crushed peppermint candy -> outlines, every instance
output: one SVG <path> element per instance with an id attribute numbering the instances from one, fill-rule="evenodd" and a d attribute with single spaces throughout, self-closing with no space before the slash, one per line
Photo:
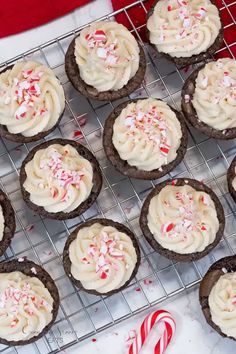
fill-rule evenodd
<path id="1" fill-rule="evenodd" d="M 107 34 L 102 30 L 97 30 L 92 33 L 88 34 L 84 37 L 87 42 L 88 48 L 95 50 L 97 55 L 100 59 L 104 60 L 108 67 L 116 65 L 120 58 L 116 53 L 117 43 L 117 39 L 115 39 L 113 43 L 108 43 L 108 41 Z M 126 59 L 129 61 L 133 59 L 128 57 Z"/>
<path id="2" fill-rule="evenodd" d="M 38 107 L 38 98 L 41 94 L 41 89 L 38 83 L 44 72 L 35 72 L 31 69 L 27 70 L 23 70 L 21 74 L 23 79 L 14 78 L 13 82 L 14 84 L 14 99 L 18 105 L 18 107 L 14 114 L 16 120 L 20 120 L 24 118 L 29 114 L 32 118 L 37 115 L 44 116 L 48 111 L 46 107 Z M 6 97 L 5 104 L 9 104 L 10 102 L 9 97 Z"/>
<path id="3" fill-rule="evenodd" d="M 161 228 L 161 231 L 165 233 L 168 232 L 169 232 L 174 229 L 174 226 L 176 226 L 172 223 L 165 223 L 167 224 L 163 224 Z"/>
<path id="4" fill-rule="evenodd" d="M 175 179 L 171 181 L 171 185 L 174 186 L 177 184 L 178 180 L 176 179 Z"/>
<path id="5" fill-rule="evenodd" d="M 207 12 L 206 8 L 202 7 L 201 7 L 196 14 L 194 14 L 195 17 L 200 20 L 204 18 L 206 16 L 206 12 Z"/>
<path id="6" fill-rule="evenodd" d="M 210 203 L 209 198 L 206 194 L 202 194 L 204 195 L 201 195 L 200 200 L 204 205 L 209 206 Z"/>
<path id="7" fill-rule="evenodd" d="M 208 21 L 207 13 L 207 9 L 205 7 L 199 6 L 196 10 L 196 6 L 192 6 L 191 1 L 177 0 L 177 4 L 173 5 L 167 4 L 167 12 L 175 11 L 176 17 L 180 19 L 182 23 L 182 25 L 178 33 L 174 34 L 177 41 L 181 41 L 187 37 L 189 38 L 192 45 L 198 38 L 198 32 L 202 21 Z M 170 30 L 171 36 L 174 33 L 171 21 L 173 17 L 169 17 L 168 22 L 163 23 L 161 20 L 158 29 L 161 31 L 166 30 Z M 166 34 L 161 32 L 161 34 L 159 38 L 160 42 L 163 42 Z M 170 35 L 168 32 L 166 36 Z"/>
<path id="8" fill-rule="evenodd" d="M 185 17 L 183 21 L 183 27 L 185 28 L 189 28 L 191 25 L 191 19 L 189 17 Z"/>
<path id="9" fill-rule="evenodd" d="M 224 75 L 222 80 L 221 83 L 223 86 L 232 88 L 236 88 L 236 80 L 235 80 L 232 78 L 230 76 L 228 72 L 224 72 Z"/>
<path id="10" fill-rule="evenodd" d="M 205 232 L 209 230 L 208 226 L 204 223 L 197 220 L 196 205 L 197 200 L 194 198 L 192 193 L 183 193 L 180 188 L 175 186 L 176 184 L 176 180 L 173 180 L 171 184 L 172 184 L 174 191 L 174 195 L 171 194 L 171 198 L 163 201 L 163 205 L 168 208 L 169 208 L 173 205 L 176 217 L 171 220 L 160 225 L 160 231 L 163 237 L 176 237 L 181 236 L 181 238 L 187 240 L 190 231 L 201 231 Z M 208 195 L 202 194 L 199 198 L 199 202 L 205 205 L 210 205 L 210 201 Z M 178 202 L 173 204 L 173 198 Z"/>
<path id="11" fill-rule="evenodd" d="M 154 148 L 165 158 L 167 157 L 170 151 L 171 147 L 170 142 L 168 138 L 168 130 L 169 130 L 167 122 L 162 112 L 159 112 L 158 107 L 154 106 L 149 107 L 147 111 L 144 111 L 136 105 L 133 110 L 125 117 L 124 125 L 128 128 L 127 135 L 131 136 L 135 143 L 136 139 L 135 129 L 137 129 L 142 132 L 143 138 L 148 142 L 152 142 Z"/>
<path id="12" fill-rule="evenodd" d="M 185 29 L 183 29 L 174 37 L 178 40 L 183 39 L 187 37 L 188 33 Z"/>
<path id="13" fill-rule="evenodd" d="M 33 307 L 37 310 L 43 307 L 48 307 L 49 305 L 45 300 L 37 296 L 31 286 L 29 282 L 25 281 L 21 287 L 22 288 L 15 287 L 10 284 L 0 293 L 0 308 L 1 312 L 0 316 L 4 316 L 4 311 L 7 307 L 7 315 L 13 317 L 9 327 L 15 327 L 19 321 L 18 315 L 22 313 L 22 305 L 24 310 L 28 315 L 32 316 L 34 314 Z M 10 309 L 10 314 L 9 312 Z"/>
<path id="14" fill-rule="evenodd" d="M 232 297 L 232 304 L 235 305 L 236 305 L 236 295 Z"/>
<path id="15" fill-rule="evenodd" d="M 120 239 L 119 234 L 114 234 L 114 232 L 112 236 L 103 231 L 97 236 L 93 236 L 93 240 L 85 252 L 84 256 L 81 260 L 82 264 L 88 265 L 95 264 L 95 270 L 99 275 L 100 279 L 104 280 L 108 278 L 111 266 L 114 270 L 119 271 L 119 268 L 116 261 L 112 262 L 112 257 L 116 260 L 125 261 L 124 252 L 124 246 Z"/>
<path id="16" fill-rule="evenodd" d="M 161 153 L 165 156 L 167 156 L 170 150 L 170 145 L 167 144 L 167 143 L 164 143 L 160 144 L 160 149 Z"/>
<path id="17" fill-rule="evenodd" d="M 49 179 L 49 189 L 51 193 L 52 198 L 56 199 L 59 195 L 58 190 L 52 185 L 50 185 L 50 180 L 52 183 L 55 179 L 58 182 L 59 186 L 63 188 L 63 192 L 60 196 L 61 201 L 65 202 L 71 198 L 72 192 L 69 188 L 72 186 L 78 189 L 80 188 L 80 184 L 83 177 L 84 177 L 84 173 L 83 169 L 80 171 L 70 170 L 66 170 L 63 165 L 64 159 L 68 152 L 69 151 L 65 151 L 63 155 L 55 150 L 50 151 L 50 160 L 42 160 L 40 163 L 40 168 L 46 171 L 51 171 L 51 175 Z M 38 186 L 40 189 L 44 189 L 44 185 L 40 182 Z"/>

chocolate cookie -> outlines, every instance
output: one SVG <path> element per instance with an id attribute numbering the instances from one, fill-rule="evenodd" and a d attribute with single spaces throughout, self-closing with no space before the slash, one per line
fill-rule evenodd
<path id="1" fill-rule="evenodd" d="M 236 191 L 234 187 L 233 186 L 233 182 L 235 178 L 236 180 L 236 156 L 235 156 L 231 163 L 229 168 L 227 172 L 227 176 L 228 188 L 231 195 L 234 201 L 236 202 Z"/>
<path id="2" fill-rule="evenodd" d="M 23 198 L 27 205 L 38 214 L 48 218 L 60 220 L 64 220 L 77 217 L 83 213 L 94 203 L 98 196 L 100 192 L 102 185 L 102 176 L 98 162 L 93 154 L 85 147 L 76 141 L 64 139 L 53 139 L 38 145 L 31 150 L 23 162 L 21 167 L 20 174 L 20 181 Z M 80 205 L 73 210 L 69 212 L 65 212 L 61 211 L 57 212 L 50 212 L 46 211 L 44 207 L 37 205 L 32 202 L 30 198 L 30 194 L 25 190 L 24 185 L 27 176 L 26 174 L 25 167 L 28 162 L 32 160 L 35 154 L 38 150 L 45 149 L 53 144 L 58 144 L 64 146 L 68 144 L 69 145 L 76 149 L 80 156 L 85 159 L 89 161 L 92 166 L 93 171 L 92 188 L 90 194 L 87 199 L 83 201 Z"/>
<path id="3" fill-rule="evenodd" d="M 49 292 L 53 300 L 52 313 L 52 318 L 50 322 L 46 326 L 41 333 L 36 333 L 36 335 L 26 340 L 11 340 L 11 335 L 9 330 L 9 339 L 4 339 L 0 337 L 0 343 L 6 345 L 10 346 L 23 345 L 29 344 L 37 340 L 47 333 L 55 321 L 58 313 L 59 305 L 60 300 L 58 290 L 53 280 L 49 274 L 40 266 L 29 260 L 21 258 L 20 259 L 3 262 L 0 263 L 0 274 L 3 273 L 20 272 L 29 277 L 34 277 L 38 278 Z M 13 283 L 11 286 L 13 287 Z M 19 291 L 19 289 L 16 290 Z"/>
<path id="4" fill-rule="evenodd" d="M 44 131 L 42 131 L 34 135 L 30 136 L 25 136 L 21 133 L 13 133 L 9 131 L 6 125 L 0 124 L 0 136 L 8 140 L 18 143 L 27 143 L 37 141 L 45 137 L 51 133 L 59 124 L 63 116 L 65 110 L 65 106 L 62 111 L 57 120 L 56 124 L 54 124 L 51 128 Z M 11 70 L 14 66 L 15 65 L 9 65 L 0 72 L 0 75 L 7 71 L 7 70 Z M 35 81 L 36 83 L 39 81 Z M 8 98 L 9 97 L 5 98 L 8 99 Z M 24 119 L 24 118 L 25 117 L 21 118 Z M 62 86 L 61 87 L 63 90 Z M 43 120 L 43 115 L 42 118 Z"/>
<path id="5" fill-rule="evenodd" d="M 4 221 L 3 236 L 1 240 L 0 241 L 0 255 L 1 257 L 9 246 L 14 235 L 16 226 L 15 221 L 15 216 L 14 211 L 8 198 L 5 193 L 1 190 L 0 191 L 0 203 L 2 210 Z"/>
<path id="6" fill-rule="evenodd" d="M 114 145 L 112 140 L 113 134 L 113 126 L 116 119 L 121 113 L 123 109 L 127 107 L 131 102 L 136 102 L 146 100 L 146 98 L 142 99 L 137 99 L 128 101 L 121 104 L 117 106 L 107 119 L 105 123 L 103 137 L 103 145 L 106 155 L 108 159 L 117 170 L 123 174 L 133 178 L 150 180 L 160 178 L 168 173 L 174 169 L 183 159 L 186 152 L 187 147 L 188 135 L 184 119 L 181 113 L 172 108 L 173 107 L 168 106 L 175 114 L 180 124 L 181 128 L 182 135 L 180 145 L 177 151 L 177 155 L 175 159 L 169 163 L 161 166 L 160 168 L 149 171 L 139 169 L 135 166 L 129 165 L 127 161 L 122 159 L 121 158 Z"/>
<path id="7" fill-rule="evenodd" d="M 189 57 L 174 57 L 167 53 L 161 52 L 158 51 L 156 46 L 153 44 L 151 44 L 154 49 L 163 57 L 173 62 L 177 65 L 181 67 L 188 66 L 208 59 L 211 58 L 214 53 L 220 49 L 223 43 L 224 34 L 223 33 L 223 25 L 221 17 L 219 11 L 219 15 L 221 23 L 221 27 L 217 37 L 216 38 L 213 44 L 205 51 L 196 55 L 193 55 Z M 150 18 L 154 11 L 154 9 L 156 5 L 160 0 L 155 0 L 153 5 L 151 9 L 148 11 L 147 16 L 147 20 Z M 150 37 L 150 33 L 147 28 L 147 35 L 149 39 Z M 215 4 L 214 1 L 210 1 L 214 4 Z"/>
<path id="8" fill-rule="evenodd" d="M 130 79 L 126 85 L 120 89 L 116 91 L 108 91 L 100 92 L 95 88 L 85 83 L 82 79 L 80 75 L 79 68 L 76 62 L 75 55 L 74 56 L 75 38 L 69 46 L 65 58 L 65 69 L 68 77 L 75 89 L 85 96 L 96 100 L 105 101 L 111 101 L 119 99 L 123 97 L 127 96 L 136 90 L 141 84 L 144 78 L 145 73 L 146 69 L 146 60 L 144 51 L 140 44 L 138 44 L 140 51 L 140 57 L 139 68 L 137 72 L 134 77 Z"/>
<path id="9" fill-rule="evenodd" d="M 203 278 L 200 284 L 199 293 L 199 299 L 202 310 L 206 320 L 209 325 L 222 336 L 235 340 L 236 338 L 229 336 L 222 332 L 221 328 L 213 322 L 210 308 L 209 303 L 209 296 L 214 285 L 217 283 L 221 276 L 225 275 L 227 273 L 236 272 L 236 256 L 229 256 L 219 260 L 212 265 L 211 266 Z"/>
<path id="10" fill-rule="evenodd" d="M 196 83 L 196 79 L 200 70 L 204 68 L 206 64 L 204 64 L 192 72 L 185 82 L 182 91 L 182 100 L 181 102 L 182 110 L 187 121 L 194 127 L 206 135 L 213 138 L 225 140 L 232 139 L 236 137 L 236 128 L 233 128 L 221 130 L 216 129 L 206 124 L 198 118 L 196 111 L 192 103 L 193 96 L 195 91 Z"/>
<path id="11" fill-rule="evenodd" d="M 66 242 L 63 253 L 63 263 L 66 274 L 67 274 L 76 287 L 80 288 L 89 293 L 96 295 L 104 295 L 109 296 L 122 290 L 127 286 L 136 275 L 140 264 L 141 257 L 139 247 L 136 238 L 132 232 L 125 226 L 112 220 L 108 219 L 93 219 L 82 224 L 77 227 L 69 236 Z M 71 270 L 72 264 L 69 253 L 69 249 L 71 244 L 77 237 L 78 232 L 84 228 L 92 226 L 97 223 L 103 226 L 110 226 L 114 228 L 119 232 L 123 233 L 128 236 L 131 240 L 136 253 L 137 259 L 136 263 L 131 275 L 127 281 L 123 285 L 118 288 L 111 290 L 107 292 L 100 292 L 94 289 L 88 289 L 83 287 L 82 281 L 75 278 L 72 274 Z M 102 247 L 109 248 L 112 242 L 112 240 L 107 239 L 107 240 Z M 85 257 L 80 261 L 85 264 L 89 264 L 89 260 Z M 95 286 L 98 281 L 94 277 L 93 281 Z M 109 255 L 110 259 L 112 259 L 113 255 Z M 127 253 L 127 243 L 125 247 Z M 104 254 L 102 249 L 100 254 Z M 106 279 L 102 275 L 101 279 Z M 115 247 L 115 252 L 117 253 L 117 249 Z M 120 257 L 118 254 L 114 255 L 115 256 Z M 84 269 L 84 275 L 87 273 Z M 92 257 L 96 257 L 95 253 Z M 92 268 L 90 270 L 92 273 Z M 82 250 L 85 252 L 85 249 Z M 95 244 L 93 247 L 97 245 Z M 90 267 L 94 267 L 93 265 Z"/>
<path id="12" fill-rule="evenodd" d="M 193 260 L 197 260 L 203 257 L 209 253 L 219 242 L 222 238 L 225 224 L 225 220 L 224 211 L 222 206 L 218 198 L 214 192 L 208 187 L 202 183 L 196 180 L 187 178 L 180 178 L 178 179 L 165 181 L 157 185 L 156 186 L 147 197 L 144 203 L 142 208 L 139 223 L 140 221 L 140 226 L 146 239 L 151 246 L 155 250 L 162 255 L 169 259 L 176 261 L 185 262 L 189 262 Z M 204 192 L 208 194 L 211 198 L 214 204 L 216 210 L 217 216 L 219 223 L 219 228 L 216 234 L 214 241 L 206 247 L 203 251 L 184 254 L 178 253 L 172 250 L 165 248 L 155 239 L 153 234 L 150 230 L 148 224 L 148 220 L 149 206 L 152 199 L 160 193 L 162 189 L 169 185 L 176 186 L 180 186 L 189 185 L 197 191 Z M 168 232 L 168 227 L 173 230 L 173 225 L 171 224 L 169 225 L 164 225 Z M 168 209 L 168 201 L 166 207 Z"/>

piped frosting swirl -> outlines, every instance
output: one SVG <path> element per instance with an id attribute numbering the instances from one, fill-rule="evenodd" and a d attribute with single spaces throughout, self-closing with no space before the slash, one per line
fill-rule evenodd
<path id="1" fill-rule="evenodd" d="M 100 92 L 112 90 L 115 91 L 120 89 L 126 85 L 130 79 L 134 77 L 139 67 L 139 47 L 133 35 L 123 25 L 116 22 L 108 21 L 96 22 L 90 26 L 81 31 L 80 36 L 76 38 L 75 45 L 75 56 L 79 69 L 81 78 L 83 79 L 85 83 L 94 87 Z"/>
<path id="2" fill-rule="evenodd" d="M 29 340 L 31 338 L 40 334 L 51 321 L 52 319 L 53 299 L 47 288 L 44 285 L 38 278 L 27 276 L 21 272 L 16 271 L 14 272 L 0 274 L 0 337 L 9 341 Z"/>
<path id="3" fill-rule="evenodd" d="M 69 256 L 71 263 L 71 273 L 75 279 L 79 280 L 85 289 L 90 290 L 95 290 L 100 293 L 107 293 L 113 290 L 118 289 L 124 285 L 130 278 L 133 272 L 137 262 L 137 255 L 131 238 L 123 232 L 121 232 L 112 226 L 105 226 L 97 222 L 88 227 L 84 227 L 80 229 L 75 240 L 73 240 L 69 247 Z"/>
<path id="4" fill-rule="evenodd" d="M 212 288 L 208 299 L 212 320 L 216 325 L 220 327 L 221 331 L 228 336 L 231 336 L 236 339 L 236 273 L 234 272 L 232 273 L 228 273 L 221 276 L 216 283 Z"/>
<path id="5" fill-rule="evenodd" d="M 168 54 L 173 57 L 190 57 L 206 51 L 215 41 L 221 28 L 221 23 L 217 7 L 209 0 L 159 0 L 155 6 L 153 14 L 149 18 L 147 22 L 147 27 L 150 33 L 150 42 L 156 46 L 158 51 Z"/>
<path id="6" fill-rule="evenodd" d="M 149 229 L 158 243 L 164 248 L 180 254 L 188 254 L 202 251 L 215 240 L 217 232 L 219 228 L 219 223 L 214 202 L 208 194 L 204 192 L 195 190 L 194 188 L 188 185 L 179 186 L 171 185 L 167 185 L 161 189 L 159 193 L 151 199 L 147 216 Z"/>
<path id="7" fill-rule="evenodd" d="M 197 114 L 199 120 L 211 127 L 218 130 L 223 130 L 232 128 L 236 128 L 236 60 L 228 58 L 220 59 L 215 62 L 213 61 L 208 63 L 200 70 L 196 79 L 196 84 L 192 102 Z"/>
<path id="8" fill-rule="evenodd" d="M 113 126 L 113 134 L 112 141 L 121 159 L 127 161 L 130 166 L 135 166 L 140 170 L 151 171 L 159 168 L 171 162 L 176 158 L 178 149 L 181 143 L 182 133 L 180 124 L 174 112 L 165 102 L 152 98 L 140 100 L 128 104 L 116 119 Z"/>
<path id="9" fill-rule="evenodd" d="M 93 184 L 93 169 L 91 163 L 80 155 L 75 148 L 70 145 L 53 144 L 44 149 L 39 149 L 35 154 L 32 160 L 25 165 L 26 179 L 23 185 L 25 189 L 30 195 L 30 200 L 35 204 L 42 207 L 47 211 L 51 213 L 64 212 L 69 212 L 75 209 L 84 201 L 89 197 Z"/>
<path id="10" fill-rule="evenodd" d="M 52 70 L 45 66 L 37 62 L 31 61 L 15 63 L 13 68 L 8 70 L 0 74 L 0 124 L 4 125 L 11 134 L 21 134 L 26 137 L 31 137 L 43 132 L 50 130 L 54 126 L 55 126 L 65 107 L 65 98 L 63 89 Z"/>

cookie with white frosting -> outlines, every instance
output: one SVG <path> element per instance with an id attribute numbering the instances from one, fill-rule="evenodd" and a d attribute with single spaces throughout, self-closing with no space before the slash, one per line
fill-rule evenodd
<path id="1" fill-rule="evenodd" d="M 37 213 L 49 218 L 62 220 L 76 217 L 86 211 L 95 201 L 101 189 L 102 183 L 102 177 L 98 162 L 92 153 L 82 145 L 75 141 L 63 139 L 54 139 L 39 145 L 32 149 L 23 162 L 20 171 L 20 181 L 23 198 L 29 207 Z"/>
<path id="2" fill-rule="evenodd" d="M 57 288 L 53 280 L 50 276 L 43 268 L 31 261 L 20 258 L 19 259 L 0 263 L 0 316 L 1 320 L 0 329 L 0 343 L 11 346 L 28 344 L 34 342 L 47 333 L 54 322 L 58 313 L 59 303 L 59 296 Z"/>
<path id="3" fill-rule="evenodd" d="M 63 254 L 63 262 L 66 273 L 77 287 L 82 288 L 87 292 L 97 295 L 110 295 L 124 289 L 136 275 L 140 262 L 140 250 L 136 239 L 134 235 L 126 226 L 108 219 L 94 219 L 84 223 L 74 230 L 66 242 Z"/>
<path id="4" fill-rule="evenodd" d="M 203 313 L 208 324 L 222 336 L 235 340 L 236 340 L 236 325 L 235 321 L 236 313 L 236 256 L 229 256 L 219 260 L 212 265 L 207 272 L 201 282 L 199 292 L 199 298 Z"/>
<path id="5" fill-rule="evenodd" d="M 100 21 L 92 24 L 81 31 L 79 36 L 74 39 L 71 43 L 66 54 L 65 61 L 65 67 L 67 75 L 73 85 L 79 92 L 88 97 L 98 100 L 114 100 L 128 95 L 137 89 L 140 85 L 144 77 L 146 66 L 145 53 L 134 37 L 125 26 L 113 21 Z"/>
<path id="6" fill-rule="evenodd" d="M 1 257 L 9 246 L 14 235 L 16 226 L 15 221 L 15 216 L 14 211 L 8 198 L 6 194 L 0 189 L 0 255 Z"/>
<path id="7" fill-rule="evenodd" d="M 211 57 L 221 46 L 223 39 L 223 29 L 219 12 L 213 1 L 207 0 L 156 0 L 153 7 L 148 14 L 147 26 L 149 39 L 158 52 L 172 61 L 181 66 L 188 65 L 199 62 Z"/>
<path id="8" fill-rule="evenodd" d="M 236 202 L 236 156 L 235 156 L 231 163 L 229 168 L 227 172 L 227 176 L 228 188 L 231 195 L 234 201 Z"/>
<path id="9" fill-rule="evenodd" d="M 2 136 L 11 141 L 28 143 L 29 142 L 39 140 L 49 134 L 59 123 L 65 108 L 65 100 L 64 91 L 62 86 L 52 70 L 39 62 L 31 61 L 19 62 L 6 68 L 0 72 L 0 132 Z"/>
<path id="10" fill-rule="evenodd" d="M 107 157 L 116 169 L 120 172 L 131 177 L 143 179 L 156 179 L 163 176 L 175 168 L 182 160 L 185 154 L 187 145 L 187 132 L 184 119 L 181 113 L 172 108 L 166 102 L 153 98 L 146 98 L 125 102 L 116 107 L 115 109 L 107 119 L 104 126 L 103 143 L 104 149 Z"/>
<path id="11" fill-rule="evenodd" d="M 192 73 L 186 81 L 183 87 L 182 94 L 182 109 L 187 120 L 197 129 L 209 136 L 218 139 L 234 139 L 236 136 L 236 60 L 229 58 L 223 58 L 216 61 L 212 61 L 199 68 Z"/>
<path id="12" fill-rule="evenodd" d="M 140 217 L 140 226 L 146 239 L 155 250 L 162 255 L 170 259 L 177 261 L 189 261 L 199 259 L 203 257 L 211 251 L 218 243 L 223 235 L 225 223 L 224 210 L 219 200 L 213 191 L 204 184 L 192 179 L 176 179 L 162 182 L 155 187 L 146 199 L 143 205 Z"/>

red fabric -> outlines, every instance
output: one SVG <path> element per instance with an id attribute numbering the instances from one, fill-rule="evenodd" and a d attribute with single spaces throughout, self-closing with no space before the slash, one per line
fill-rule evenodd
<path id="1" fill-rule="evenodd" d="M 19 0 L 3 0 L 0 12 L 0 38 L 26 30 L 46 23 L 71 11 L 80 6 L 81 6 L 93 0 Z M 236 56 L 236 44 L 233 44 L 236 37 L 236 27 L 233 22 L 236 18 L 236 5 L 234 0 L 214 0 L 218 8 L 222 8 L 221 13 L 224 25 L 228 27 L 224 30 L 224 38 L 232 53 Z M 146 29 L 145 25 L 146 21 L 146 12 L 141 4 L 128 10 L 127 11 L 128 17 L 123 11 L 115 17 L 118 22 L 123 24 L 132 31 L 134 25 L 138 30 L 139 34 L 144 41 L 146 40 Z M 114 11 L 124 7 L 135 2 L 135 0 L 111 0 Z M 217 54 L 217 57 L 231 56 L 227 48 Z M 143 3 L 147 11 L 152 5 L 154 0 L 148 0 Z M 229 4 L 228 10 L 224 7 L 224 3 Z M 135 32 L 132 33 L 138 37 Z"/>
<path id="2" fill-rule="evenodd" d="M 122 12 L 116 16 L 116 21 L 125 25 L 128 29 L 132 30 L 134 25 L 137 29 L 139 26 L 138 32 L 141 37 L 145 42 L 146 38 L 146 30 L 145 26 L 141 26 L 146 24 L 147 15 L 142 5 L 138 5 L 140 6 L 135 6 L 135 7 L 128 10 L 127 11 L 128 16 L 123 12 Z M 118 10 L 126 6 L 135 2 L 135 0 L 112 0 L 112 3 L 114 11 Z M 154 2 L 154 0 L 147 0 L 144 4 L 145 10 L 149 10 Z"/>
<path id="3" fill-rule="evenodd" d="M 93 0 L 41 0 L 43 1 L 35 0 L 4 0 L 1 2 L 0 19 L 0 38 L 30 29 L 46 23 L 71 11 L 80 6 L 81 6 Z"/>

